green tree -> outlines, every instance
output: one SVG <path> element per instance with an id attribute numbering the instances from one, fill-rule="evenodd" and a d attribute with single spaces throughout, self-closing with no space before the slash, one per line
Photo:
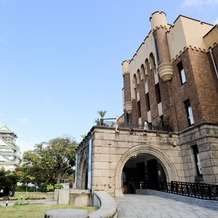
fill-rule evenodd
<path id="1" fill-rule="evenodd" d="M 15 191 L 16 185 L 18 180 L 18 176 L 14 173 L 9 171 L 5 171 L 4 169 L 0 169 L 0 187 L 1 193 L 0 191 L 0 196 L 8 196 L 9 194 L 13 196 Z"/>
<path id="2" fill-rule="evenodd" d="M 46 142 L 42 142 L 36 145 L 34 150 L 32 151 L 25 152 L 23 156 L 24 164 L 27 168 L 27 173 L 29 177 L 34 178 L 35 182 L 39 184 L 45 183 L 50 184 L 60 183 L 62 178 L 66 174 L 72 174 L 72 168 L 75 164 L 75 156 L 77 144 L 75 141 L 68 138 L 56 138 Z"/>
<path id="3" fill-rule="evenodd" d="M 99 114 L 101 119 L 103 119 L 105 115 L 107 112 L 108 111 L 98 111 L 98 115 Z"/>
<path id="4" fill-rule="evenodd" d="M 36 182 L 36 178 L 37 177 L 33 176 L 37 174 L 35 169 L 34 166 L 29 163 L 28 164 L 24 162 L 24 164 L 23 165 L 16 168 L 15 172 L 18 177 L 18 181 L 22 183 L 22 184 L 26 186 L 26 191 L 28 191 L 28 185 L 29 183 L 36 184 L 41 184 L 40 179 L 38 179 Z M 38 175 L 37 178 L 41 178 L 40 177 L 40 175 Z"/>
<path id="5" fill-rule="evenodd" d="M 100 125 L 104 125 L 103 119 L 105 115 L 107 112 L 108 111 L 98 111 L 98 113 L 100 116 Z"/>

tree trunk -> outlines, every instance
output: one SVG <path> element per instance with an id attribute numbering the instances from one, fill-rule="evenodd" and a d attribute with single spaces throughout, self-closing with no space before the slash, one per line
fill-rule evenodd
<path id="1" fill-rule="evenodd" d="M 60 172 L 58 172 L 57 179 L 57 184 L 60 184 L 61 182 L 62 177 L 62 173 Z"/>

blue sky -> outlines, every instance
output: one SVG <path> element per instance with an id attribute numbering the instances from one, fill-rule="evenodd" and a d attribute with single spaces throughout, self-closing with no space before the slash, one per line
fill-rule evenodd
<path id="1" fill-rule="evenodd" d="M 43 141 L 47 141 L 55 137 L 70 136 L 80 143 L 82 136 L 87 133 L 94 124 L 94 120 L 98 118 L 98 110 L 107 110 L 106 117 L 120 116 L 123 112 L 122 101 L 122 91 L 123 85 L 121 64 L 123 60 L 131 59 L 150 29 L 149 17 L 155 11 L 164 11 L 167 15 L 168 23 L 173 23 L 180 14 L 213 24 L 218 22 L 218 0 L 155 0 L 151 1 L 139 0 L 91 0 L 0 0 L 0 76 L 1 92 L 0 125 L 6 125 L 18 135 L 17 143 L 20 147 L 22 152 L 33 149 L 34 145 Z"/>

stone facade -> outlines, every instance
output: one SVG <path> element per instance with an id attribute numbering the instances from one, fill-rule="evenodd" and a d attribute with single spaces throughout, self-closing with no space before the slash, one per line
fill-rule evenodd
<path id="1" fill-rule="evenodd" d="M 138 49 L 131 60 L 126 60 L 122 63 L 124 84 L 124 113 L 118 121 L 118 129 L 112 126 L 97 126 L 93 127 L 78 147 L 77 155 L 77 188 L 96 190 L 104 190 L 115 196 L 120 196 L 123 192 L 123 178 L 127 175 L 135 178 L 140 183 L 137 187 L 142 187 L 147 179 L 154 183 L 158 181 L 179 181 L 218 184 L 218 112 L 218 27 L 184 16 L 179 16 L 172 25 L 167 23 L 165 12 L 154 12 L 151 17 L 151 30 Z"/>
<path id="2" fill-rule="evenodd" d="M 198 149 L 199 155 L 202 171 L 203 178 L 203 182 L 210 184 L 218 184 L 218 145 L 218 124 L 209 124 L 205 123 L 186 130 L 180 132 L 179 137 L 181 151 L 181 155 L 183 162 L 185 177 L 185 181 L 190 182 L 195 181 L 196 175 L 195 167 L 193 166 L 195 162 L 193 152 L 193 146 L 197 145 Z"/>
<path id="3" fill-rule="evenodd" d="M 184 181 L 184 173 L 180 148 L 177 146 L 178 142 L 178 138 L 177 134 L 169 136 L 168 133 L 152 131 L 145 132 L 144 130 L 134 129 L 130 132 L 129 128 L 119 128 L 119 132 L 116 132 L 114 127 L 108 127 L 98 126 L 93 128 L 80 145 L 77 151 L 79 155 L 78 162 L 79 169 L 77 177 L 77 188 L 82 189 L 86 188 L 84 181 L 85 180 L 84 173 L 87 169 L 88 157 L 88 145 L 90 140 L 92 140 L 92 175 L 91 186 L 92 191 L 96 191 L 103 190 L 114 196 L 122 195 L 121 184 L 121 178 L 122 170 L 126 162 L 132 157 L 141 153 L 150 154 L 156 156 L 163 165 L 166 175 L 168 181 Z M 84 167 L 84 162 L 86 163 Z"/>

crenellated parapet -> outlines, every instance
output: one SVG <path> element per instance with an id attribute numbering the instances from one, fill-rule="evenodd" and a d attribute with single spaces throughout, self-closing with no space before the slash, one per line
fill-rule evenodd
<path id="1" fill-rule="evenodd" d="M 159 28 L 167 28 L 168 26 L 167 22 L 166 15 L 165 13 L 161 11 L 162 12 L 156 11 L 158 12 L 155 12 L 151 15 L 150 20 L 151 24 L 151 28 L 153 31 Z"/>
<path id="2" fill-rule="evenodd" d="M 131 61 L 126 60 L 122 62 L 122 68 L 123 74 L 130 73 L 129 67 L 131 66 L 129 66 L 130 62 Z"/>

